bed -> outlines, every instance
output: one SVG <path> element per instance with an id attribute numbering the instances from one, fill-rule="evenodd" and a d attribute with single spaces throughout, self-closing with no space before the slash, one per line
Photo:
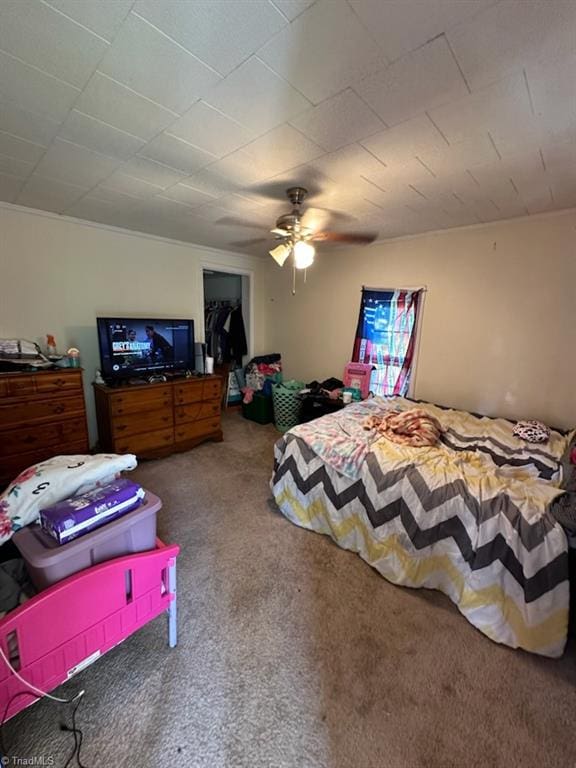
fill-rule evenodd
<path id="1" fill-rule="evenodd" d="M 417 448 L 396 444 L 363 427 L 368 416 L 381 415 L 392 409 L 400 411 L 415 408 L 415 401 L 399 398 L 373 398 L 290 430 L 276 444 L 271 490 L 279 509 L 295 525 L 330 536 L 340 547 L 357 553 L 390 582 L 414 588 L 422 587 L 444 591 L 473 626 L 498 643 L 555 658 L 563 653 L 567 637 L 569 598 L 567 534 L 550 512 L 554 501 L 563 493 L 561 459 L 573 436 L 553 430 L 546 445 L 528 444 L 512 435 L 513 423 L 439 407 L 426 402 L 417 405 L 438 420 L 442 427 L 441 443 L 435 447 Z"/>
<path id="2" fill-rule="evenodd" d="M 79 672 L 150 621 L 166 611 L 168 618 L 168 638 L 170 647 L 175 647 L 177 640 L 176 607 L 176 559 L 180 548 L 175 545 L 166 545 L 157 539 L 156 549 L 118 558 L 83 570 L 42 591 L 0 620 L 0 645 L 4 654 L 22 678 L 41 690 L 49 692 Z M 0 722 L 5 722 L 38 698 L 0 661 Z"/>

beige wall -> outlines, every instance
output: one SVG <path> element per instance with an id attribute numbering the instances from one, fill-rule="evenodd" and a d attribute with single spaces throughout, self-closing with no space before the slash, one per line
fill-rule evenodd
<path id="1" fill-rule="evenodd" d="M 54 334 L 60 350 L 76 345 L 81 351 L 91 439 L 95 440 L 96 435 L 91 382 L 99 362 L 95 319 L 98 315 L 125 314 L 194 318 L 197 340 L 202 340 L 203 326 L 202 263 L 214 268 L 252 270 L 262 265 L 261 260 L 189 245 L 161 240 L 4 205 L 0 207 L 0 337 L 20 337 L 39 342 L 44 347 L 46 333 Z M 254 272 L 254 354 L 265 351 L 263 308 L 263 273 L 261 269 Z"/>
<path id="2" fill-rule="evenodd" d="M 299 280 L 296 297 L 291 295 L 291 269 L 268 266 L 268 303 L 270 322 L 270 348 L 283 353 L 287 376 L 308 380 L 342 375 L 343 366 L 350 358 L 358 313 L 361 286 L 386 287 L 427 287 L 422 324 L 421 343 L 415 382 L 415 396 L 492 415 L 543 419 L 551 424 L 567 427 L 576 425 L 576 211 L 567 212 L 427 235 L 349 250 L 323 249 L 308 274 L 306 286 Z"/>

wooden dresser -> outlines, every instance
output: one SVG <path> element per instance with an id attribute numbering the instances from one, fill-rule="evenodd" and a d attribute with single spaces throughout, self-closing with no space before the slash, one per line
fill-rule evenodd
<path id="1" fill-rule="evenodd" d="M 140 457 L 153 458 L 164 456 L 174 452 L 187 450 L 208 439 L 222 441 L 221 417 L 221 379 L 216 375 L 187 379 L 178 379 L 162 383 L 109 387 L 104 385 L 94 384 L 100 450 L 118 453 L 133 453 Z"/>
<path id="2" fill-rule="evenodd" d="M 0 374 L 0 486 L 7 485 L 22 469 L 58 454 L 87 454 L 89 449 L 84 396 L 81 369 L 62 369 L 58 371 L 42 370 L 31 373 Z"/>

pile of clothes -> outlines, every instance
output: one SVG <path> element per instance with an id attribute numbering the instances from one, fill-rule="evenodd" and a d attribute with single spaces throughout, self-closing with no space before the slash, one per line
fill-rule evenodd
<path id="1" fill-rule="evenodd" d="M 272 396 L 272 384 L 282 381 L 282 363 L 280 354 L 276 353 L 273 354 L 255 357 L 249 362 L 245 369 L 245 386 L 241 388 L 244 396 L 243 402 L 248 405 L 252 400 L 255 392 L 260 392 L 267 396 Z"/>
<path id="2" fill-rule="evenodd" d="M 363 424 L 365 430 L 376 430 L 377 433 L 393 442 L 414 447 L 434 446 L 438 444 L 443 431 L 438 419 L 421 409 L 416 408 L 403 411 L 390 411 L 382 415 L 376 415 L 368 417 Z"/>

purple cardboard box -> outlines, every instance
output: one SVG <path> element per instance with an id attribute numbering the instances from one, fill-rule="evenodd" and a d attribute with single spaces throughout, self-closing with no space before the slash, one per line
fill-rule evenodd
<path id="1" fill-rule="evenodd" d="M 141 486 L 125 478 L 121 478 L 113 482 L 84 494 L 70 498 L 40 511 L 40 522 L 43 530 L 62 545 L 73 539 L 107 523 L 134 509 L 142 503 L 145 493 Z"/>

